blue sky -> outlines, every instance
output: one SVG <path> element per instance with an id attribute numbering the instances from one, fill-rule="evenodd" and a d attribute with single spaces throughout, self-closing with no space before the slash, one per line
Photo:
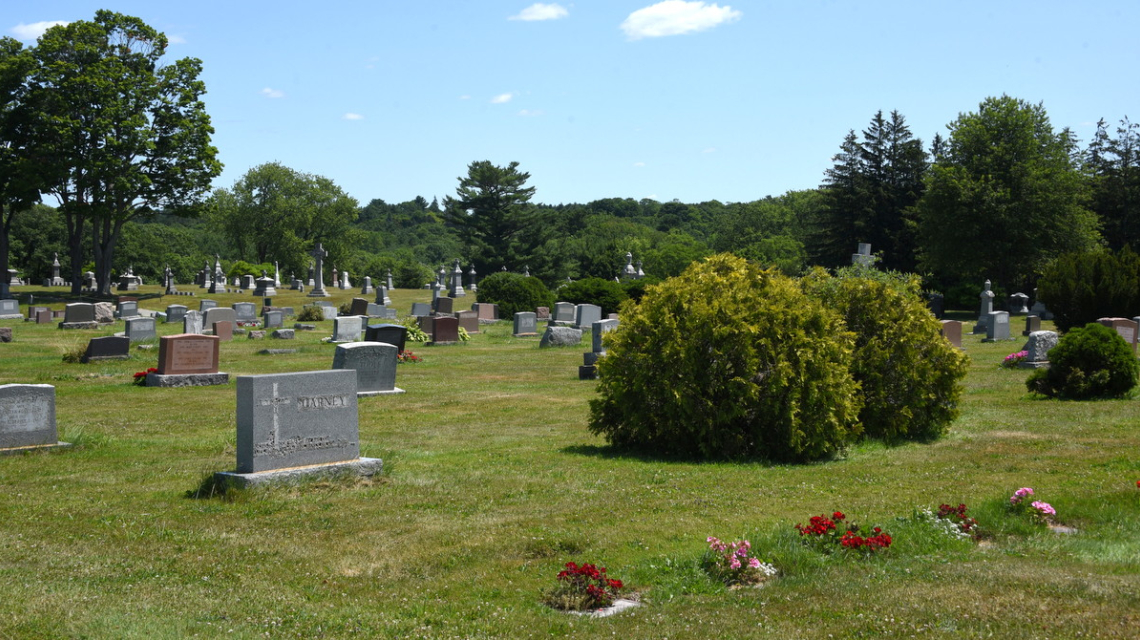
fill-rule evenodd
<path id="1" fill-rule="evenodd" d="M 167 55 L 202 59 L 207 103 L 225 170 L 215 185 L 228 188 L 250 168 L 271 161 L 330 178 L 362 203 L 451 195 L 470 161 L 519 162 L 537 190 L 534 201 L 553 204 L 619 197 L 737 202 L 818 186 L 847 130 L 864 128 L 877 110 L 898 110 L 924 142 L 988 96 L 1006 94 L 1045 106 L 1055 128 L 1070 126 L 1085 143 L 1098 119 L 1138 118 L 1140 2 L 904 1 L 703 2 L 638 0 L 575 2 L 385 0 L 303 3 L 240 0 L 191 2 L 43 0 L 0 5 L 0 33 L 32 43 L 45 22 L 89 20 L 100 7 L 139 17 L 172 39 Z"/>

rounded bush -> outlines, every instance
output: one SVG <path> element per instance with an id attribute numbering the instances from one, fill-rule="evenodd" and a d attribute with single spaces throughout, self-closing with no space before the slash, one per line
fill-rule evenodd
<path id="1" fill-rule="evenodd" d="M 591 277 L 569 283 L 558 289 L 557 296 L 560 300 L 577 304 L 592 304 L 601 307 L 603 316 L 610 313 L 617 313 L 621 305 L 628 297 L 625 291 L 618 282 L 595 277 Z"/>
<path id="2" fill-rule="evenodd" d="M 691 266 L 681 275 L 650 288 L 639 304 L 624 304 L 620 326 L 605 337 L 608 354 L 598 360 L 599 397 L 591 401 L 590 430 L 615 445 L 641 448 L 664 454 L 729 459 L 760 457 L 783 460 L 809 460 L 833 454 L 858 433 L 859 391 L 849 372 L 853 338 L 836 314 L 804 295 L 796 282 L 773 271 L 764 271 L 740 258 L 723 253 Z"/>
<path id="3" fill-rule="evenodd" d="M 1140 257 L 1126 246 L 1119 252 L 1070 253 L 1060 256 L 1047 267 L 1038 283 L 1038 296 L 1054 315 L 1055 326 L 1062 332 L 1094 322 L 1099 318 L 1123 316 L 1140 307 Z"/>
<path id="4" fill-rule="evenodd" d="M 500 272 L 489 276 L 478 283 L 477 302 L 498 305 L 499 318 L 511 318 L 517 312 L 533 312 L 537 306 L 553 307 L 555 297 L 538 278 L 525 276 L 516 273 Z"/>
<path id="5" fill-rule="evenodd" d="M 837 278 L 819 269 L 803 279 L 805 289 L 843 317 L 848 329 L 856 334 L 851 373 L 860 384 L 863 406 L 859 416 L 865 436 L 891 442 L 902 440 L 928 440 L 942 436 L 958 414 L 958 404 L 967 367 L 967 357 L 940 335 L 940 326 L 921 297 L 918 278 L 866 269 L 862 270 L 840 270 Z"/>
<path id="6" fill-rule="evenodd" d="M 1136 386 L 1140 369 L 1140 365 L 1127 342 L 1111 328 L 1092 322 L 1081 328 L 1077 328 L 1063 335 L 1058 344 L 1049 351 L 1050 367 L 1036 370 L 1025 382 L 1029 391 L 1051 397 L 1076 400 L 1095 398 L 1122 397 Z"/>

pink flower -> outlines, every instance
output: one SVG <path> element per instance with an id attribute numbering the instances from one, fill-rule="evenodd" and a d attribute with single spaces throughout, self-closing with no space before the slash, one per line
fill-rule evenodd
<path id="1" fill-rule="evenodd" d="M 751 558 L 748 563 L 749 567 L 753 569 L 758 569 L 762 563 L 756 558 Z"/>
<path id="2" fill-rule="evenodd" d="M 1014 505 L 1018 504 L 1026 497 L 1035 495 L 1033 489 L 1028 487 L 1023 487 L 1014 492 L 1014 493 L 1010 498 L 1010 503 Z"/>
<path id="3" fill-rule="evenodd" d="M 741 568 L 741 563 L 738 558 L 734 556 L 730 563 L 730 568 L 735 570 Z"/>
<path id="4" fill-rule="evenodd" d="M 1042 514 L 1048 516 L 1052 516 L 1056 514 L 1054 508 L 1048 503 L 1040 501 L 1035 501 L 1031 503 L 1032 507 L 1037 510 Z"/>

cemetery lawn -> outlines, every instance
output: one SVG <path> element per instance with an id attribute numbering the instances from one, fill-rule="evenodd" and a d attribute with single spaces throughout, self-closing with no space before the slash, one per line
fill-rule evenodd
<path id="1" fill-rule="evenodd" d="M 74 331 L 10 320 L 15 341 L 0 345 L 0 383 L 55 384 L 60 440 L 76 443 L 72 449 L 0 457 L 0 638 L 326 638 L 765 637 L 1135 638 L 1140 630 L 1140 400 L 1063 402 L 1031 398 L 1023 386 L 1029 371 L 997 368 L 1024 340 L 988 344 L 963 336 L 971 362 L 960 416 L 947 436 L 932 444 L 856 445 L 840 458 L 807 466 L 667 460 L 615 451 L 585 429 L 595 383 L 576 379 L 589 336 L 580 348 L 538 350 L 539 338 L 512 338 L 510 322 L 498 322 L 462 346 L 409 346 L 424 362 L 400 365 L 397 383 L 407 394 L 360 399 L 361 455 L 384 459 L 384 474 L 369 480 L 328 481 L 209 497 L 193 496 L 214 471 L 232 470 L 235 463 L 235 383 L 238 375 L 328 369 L 332 363 L 331 320 L 289 342 L 236 338 L 221 347 L 221 370 L 232 374 L 227 386 L 175 389 L 134 387 L 131 374 L 156 365 L 157 350 L 132 349 L 132 360 L 84 365 L 62 363 L 63 352 L 109 331 Z M 574 617 L 541 606 L 540 595 L 567 561 L 598 563 L 637 592 L 644 606 L 603 620 Z M 792 525 L 835 510 L 894 535 L 895 544 L 880 556 L 816 555 L 804 549 Z M 762 588 L 730 590 L 708 578 L 698 566 L 709 535 L 728 541 L 745 538 L 783 574 Z M 990 534 L 985 543 L 935 540 L 907 518 L 915 508 L 940 505 L 964 503 Z M 1059 522 L 1077 531 L 1066 535 L 1015 521 L 1004 513 L 1009 494 L 1026 485 L 1057 509 Z M 143 310 L 213 298 L 223 307 L 252 296 L 200 294 L 139 300 Z M 391 296 L 402 315 L 429 292 L 397 290 Z M 282 291 L 273 302 L 299 309 L 309 298 Z M 300 349 L 292 355 L 256 355 L 270 347 Z M 179 333 L 182 326 L 158 324 L 159 335 Z M 48 301 L 49 291 L 21 287 L 36 294 L 37 305 Z M 356 294 L 329 289 L 338 305 Z"/>

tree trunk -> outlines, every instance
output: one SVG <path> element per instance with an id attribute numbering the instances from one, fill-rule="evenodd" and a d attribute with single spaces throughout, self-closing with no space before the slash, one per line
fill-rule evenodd
<path id="1" fill-rule="evenodd" d="M 67 227 L 69 257 L 70 255 L 71 287 L 71 294 L 76 295 L 80 294 L 83 284 L 82 272 L 83 260 L 83 230 L 86 220 L 85 216 L 75 213 L 69 213 L 66 208 L 61 206 Z"/>
<path id="2" fill-rule="evenodd" d="M 111 285 L 111 271 L 114 251 L 122 224 L 119 220 L 108 217 L 92 225 L 93 248 L 95 257 L 95 270 L 99 296 L 112 296 Z"/>

